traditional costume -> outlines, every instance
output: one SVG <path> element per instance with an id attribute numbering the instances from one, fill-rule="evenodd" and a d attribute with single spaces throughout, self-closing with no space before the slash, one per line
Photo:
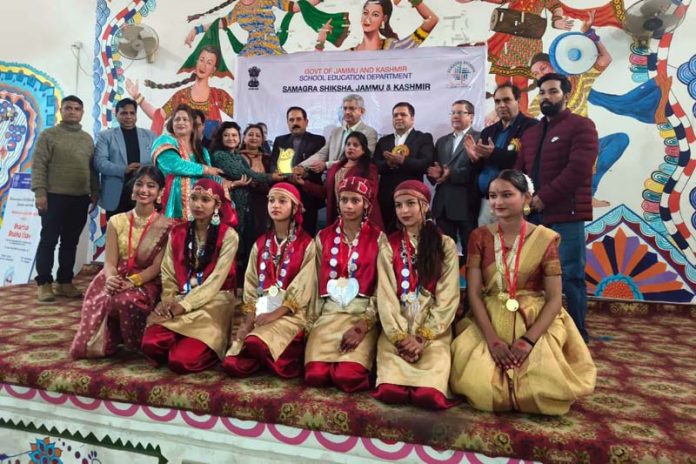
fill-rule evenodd
<path id="1" fill-rule="evenodd" d="M 588 349 L 569 314 L 562 308 L 543 335 L 536 342 L 521 366 L 505 370 L 497 365 L 490 353 L 486 340 L 471 315 L 464 319 L 464 330 L 452 343 L 453 364 L 450 383 L 453 391 L 466 396 L 475 408 L 490 411 L 516 411 L 554 415 L 564 414 L 578 397 L 589 394 L 595 389 L 596 369 Z M 509 250 L 505 250 L 496 224 L 477 228 L 470 237 L 467 268 L 481 268 L 484 289 L 483 300 L 492 325 L 500 339 L 508 345 L 525 334 L 539 316 L 546 301 L 544 294 L 544 276 L 560 276 L 561 270 L 558 250 L 559 234 L 543 226 L 538 226 L 526 237 L 523 231 Z"/>
<path id="2" fill-rule="evenodd" d="M 80 324 L 70 349 L 71 356 L 75 358 L 88 358 L 108 356 L 113 353 L 121 342 L 131 349 L 139 349 L 145 327 L 146 318 L 160 300 L 161 286 L 159 277 L 112 295 L 105 291 L 106 275 L 103 269 L 94 278 L 86 291 L 82 307 Z M 137 274 L 150 267 L 166 245 L 171 222 L 155 211 L 147 218 L 140 218 L 132 211 L 112 216 L 108 223 L 107 232 L 116 234 L 118 245 L 118 275 L 124 278 Z"/>
<path id="3" fill-rule="evenodd" d="M 318 297 L 309 318 L 310 332 L 305 353 L 305 382 L 312 386 L 324 386 L 332 383 L 344 391 L 351 392 L 370 388 L 369 377 L 374 361 L 378 331 L 376 326 L 377 318 L 375 291 L 377 280 L 377 259 L 380 243 L 386 240 L 379 228 L 368 220 L 363 220 L 360 231 L 352 241 L 348 240 L 343 230 L 343 221 L 340 217 L 335 223 L 319 232 L 315 242 L 316 246 L 318 277 Z M 352 352 L 341 352 L 340 347 L 344 333 L 361 320 L 367 321 L 368 330 L 361 342 Z M 370 184 L 364 178 L 348 177 L 340 183 L 339 192 L 352 192 L 360 194 L 369 203 L 372 197 Z"/>
<path id="4" fill-rule="evenodd" d="M 443 409 L 454 405 L 455 401 L 449 399 L 448 384 L 451 364 L 450 345 L 452 338 L 451 325 L 459 303 L 459 276 L 458 255 L 456 245 L 450 237 L 440 234 L 444 251 L 444 260 L 441 264 L 439 278 L 429 281 L 421 280 L 416 270 L 418 241 L 420 237 L 409 234 L 405 229 L 392 233 L 387 242 L 381 244 L 378 262 L 378 277 L 377 296 L 379 316 L 383 331 L 379 338 L 377 352 L 377 389 L 372 395 L 381 401 L 398 404 L 411 403 L 428 408 Z M 429 189 L 421 181 L 409 180 L 399 184 L 394 191 L 394 198 L 403 195 L 411 195 L 425 205 L 430 205 L 431 195 Z M 416 362 L 410 363 L 400 356 L 397 344 L 410 335 L 419 338 L 424 342 L 422 354 Z"/>
<path id="5" fill-rule="evenodd" d="M 198 243 L 189 229 L 196 226 L 187 222 L 176 225 L 172 231 L 162 265 L 162 302 L 177 301 L 186 311 L 168 320 L 155 322 L 146 329 L 143 337 L 142 348 L 147 357 L 159 364 L 166 362 L 173 371 L 180 373 L 197 372 L 212 367 L 224 354 L 228 345 L 228 335 L 233 313 L 236 276 L 235 269 L 235 257 L 239 239 L 233 227 L 236 223 L 236 214 L 224 196 L 223 186 L 209 179 L 200 179 L 191 189 L 212 197 L 221 204 L 219 209 L 220 223 L 216 226 L 211 223 L 207 234 L 214 234 L 217 228 L 217 236 L 213 253 L 204 269 L 191 268 L 186 257 L 194 248 L 196 268 L 206 252 L 206 243 Z"/>
<path id="6" fill-rule="evenodd" d="M 290 312 L 270 323 L 257 327 L 242 340 L 234 340 L 222 364 L 223 370 L 233 376 L 247 376 L 263 366 L 282 378 L 296 377 L 300 374 L 304 345 L 305 313 L 314 295 L 316 286 L 315 247 L 313 240 L 301 227 L 303 208 L 298 190 L 291 184 L 281 182 L 272 187 L 268 195 L 281 193 L 291 199 L 295 209 L 290 235 L 280 242 L 272 229 L 260 236 L 253 246 L 245 276 L 242 312 L 246 314 L 255 312 L 257 316 L 271 312 L 282 306 L 289 308 Z"/>
<path id="7" fill-rule="evenodd" d="M 205 165 L 196 161 L 195 156 L 192 152 L 187 152 L 177 138 L 170 134 L 163 134 L 157 138 L 153 144 L 152 162 L 162 173 L 165 177 L 165 187 L 162 201 L 164 215 L 169 218 L 180 219 L 186 219 L 188 214 L 188 204 L 191 185 L 204 174 Z M 207 150 L 203 147 L 203 157 L 206 165 L 210 165 L 210 158 Z"/>

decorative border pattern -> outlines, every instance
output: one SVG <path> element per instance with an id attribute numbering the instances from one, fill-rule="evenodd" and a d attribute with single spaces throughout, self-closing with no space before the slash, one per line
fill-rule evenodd
<path id="1" fill-rule="evenodd" d="M 681 196 L 685 193 L 685 188 L 696 167 L 696 159 L 690 147 L 696 143 L 696 136 L 687 116 L 670 85 L 670 78 L 667 73 L 669 52 L 674 33 L 667 33 L 650 41 L 650 53 L 647 57 L 647 71 L 649 79 L 654 79 L 662 89 L 663 93 L 667 92 L 667 99 L 664 103 L 664 113 L 667 121 L 657 125 L 660 135 L 665 141 L 665 161 L 646 181 L 646 188 L 643 193 L 645 201 L 643 205 L 646 219 L 652 222 L 660 221 L 664 226 L 666 232 L 691 263 L 696 263 L 696 239 L 689 229 L 680 209 Z M 686 16 L 691 0 L 673 1 L 666 12 L 679 17 Z"/>
<path id="2" fill-rule="evenodd" d="M 351 436 L 344 436 L 277 425 L 209 415 L 198 415 L 188 411 L 165 408 L 155 408 L 144 405 L 123 403 L 113 401 L 81 397 L 70 394 L 50 392 L 43 390 L 0 383 L 0 395 L 4 391 L 12 398 L 23 401 L 32 401 L 54 406 L 70 406 L 89 413 L 94 413 L 101 407 L 100 413 L 107 412 L 117 418 L 128 419 L 142 412 L 150 422 L 165 424 L 184 425 L 202 431 L 221 430 L 220 426 L 233 437 L 264 440 L 292 446 L 311 446 L 308 440 L 315 441 L 320 445 L 322 450 L 342 454 L 365 455 L 382 460 L 395 461 L 423 462 L 429 464 L 484 464 L 492 459 L 477 453 L 457 451 L 438 451 L 428 446 L 401 442 L 387 443 L 377 439 Z M 523 464 L 533 462 L 512 458 L 497 458 L 496 462 L 508 464 Z M 150 445 L 141 443 L 131 443 L 134 448 L 147 450 Z M 357 456 L 354 462 L 360 462 Z"/>
<path id="3" fill-rule="evenodd" d="M 672 242 L 650 224 L 624 205 L 620 205 L 586 226 L 587 268 L 587 282 L 590 289 L 595 288 L 595 296 L 603 296 L 602 291 L 610 284 L 628 286 L 632 291 L 632 296 L 627 295 L 623 297 L 630 299 L 644 299 L 649 300 L 658 299 L 681 303 L 692 302 L 696 299 L 696 267 L 688 261 L 683 252 Z M 626 270 L 621 262 L 617 262 L 618 256 L 613 250 L 613 244 L 603 244 L 612 235 L 626 234 L 621 230 L 623 225 L 631 234 L 630 241 L 638 237 L 641 246 L 647 246 L 656 267 L 663 267 L 663 274 L 669 269 L 680 278 L 672 280 L 681 282 L 684 286 L 683 290 L 658 292 L 653 296 L 644 293 L 653 293 L 653 288 L 648 286 L 648 292 L 640 291 L 629 272 L 621 272 Z M 600 261 L 607 261 L 611 265 L 604 276 L 598 269 Z M 633 266 L 629 271 L 639 274 L 646 270 L 644 267 Z M 660 274 L 656 268 L 653 273 Z M 607 251 L 607 245 L 612 249 Z M 670 281 L 669 286 L 675 286 Z"/>

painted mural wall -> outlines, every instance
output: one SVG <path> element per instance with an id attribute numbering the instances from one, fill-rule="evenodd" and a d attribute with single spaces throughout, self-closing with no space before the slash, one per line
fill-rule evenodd
<path id="1" fill-rule="evenodd" d="M 510 79 L 526 91 L 523 105 L 530 114 L 539 114 L 533 78 L 553 70 L 570 73 L 575 89 L 570 104 L 572 110 L 594 119 L 602 142 L 594 178 L 594 221 L 587 224 L 587 279 L 591 292 L 599 296 L 693 303 L 696 290 L 696 218 L 695 137 L 691 124 L 696 116 L 696 56 L 692 45 L 696 37 L 696 16 L 687 0 L 521 0 L 503 1 L 425 0 L 414 7 L 409 0 L 372 2 L 370 13 L 392 10 L 387 18 L 363 19 L 364 0 L 305 0 L 292 4 L 284 0 L 188 1 L 178 0 L 96 0 L 96 19 L 89 26 L 95 33 L 91 100 L 94 132 L 113 124 L 112 106 L 120 97 L 141 95 L 144 99 L 139 124 L 158 128 L 176 102 L 193 100 L 214 119 L 223 120 L 235 117 L 232 103 L 236 82 L 233 77 L 237 56 L 291 53 L 314 50 L 322 28 L 330 24 L 322 54 L 337 50 L 409 46 L 453 46 L 485 42 L 489 48 L 490 73 L 487 88 L 492 92 L 497 82 Z M 146 24 L 158 34 L 159 48 L 152 62 L 128 60 L 117 51 L 126 24 Z M 213 68 L 198 67 L 198 58 L 211 58 L 202 48 L 212 44 L 221 52 L 222 60 L 213 60 Z M 92 217 L 92 235 L 99 246 L 103 224 Z M 586 50 L 585 31 L 597 46 Z M 492 101 L 487 108 L 476 110 L 491 115 Z M 27 60 L 29 65 L 40 68 L 36 60 Z M 415 122 L 424 131 L 427 124 Z M 260 109 L 257 120 L 265 119 Z"/>

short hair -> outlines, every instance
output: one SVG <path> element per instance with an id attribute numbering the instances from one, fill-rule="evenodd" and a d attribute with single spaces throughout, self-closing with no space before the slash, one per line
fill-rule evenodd
<path id="1" fill-rule="evenodd" d="M 467 100 L 461 99 L 462 100 L 457 100 L 451 104 L 453 105 L 451 106 L 460 105 L 464 105 L 466 108 L 467 112 L 469 112 L 472 116 L 475 112 L 475 108 L 473 104 Z"/>
<path id="2" fill-rule="evenodd" d="M 349 94 L 344 97 L 342 101 L 344 103 L 348 101 L 355 101 L 358 105 L 359 108 L 365 108 L 364 100 L 363 97 L 357 94 Z"/>
<path id="3" fill-rule="evenodd" d="M 497 86 L 493 93 L 494 97 L 498 90 L 507 88 L 511 89 L 511 90 L 513 94 L 514 100 L 518 101 L 521 97 L 521 93 L 520 88 L 510 82 L 506 82 Z"/>
<path id="4" fill-rule="evenodd" d="M 570 94 L 572 90 L 572 85 L 568 78 L 562 74 L 554 73 L 550 73 L 543 76 L 537 80 L 537 87 L 541 88 L 541 85 L 547 81 L 555 80 L 560 82 L 560 86 L 562 91 L 564 95 Z"/>
<path id="5" fill-rule="evenodd" d="M 399 102 L 394 105 L 392 109 L 392 113 L 398 107 L 407 107 L 409 112 L 410 116 L 415 116 L 415 109 L 413 105 L 407 102 Z"/>
<path id="6" fill-rule="evenodd" d="M 286 112 L 286 120 L 289 116 L 290 112 L 295 111 L 300 111 L 302 114 L 304 119 L 306 120 L 307 118 L 307 114 L 305 110 L 301 107 L 297 106 L 292 106 L 288 108 Z"/>
<path id="7" fill-rule="evenodd" d="M 214 153 L 220 150 L 225 150 L 224 146 L 222 142 L 223 134 L 226 130 L 231 129 L 235 129 L 239 135 L 241 139 L 241 128 L 236 122 L 232 121 L 224 121 L 219 127 L 214 134 L 211 142 L 209 152 Z"/>
<path id="8" fill-rule="evenodd" d="M 130 98 L 123 98 L 116 103 L 115 108 L 115 112 L 117 113 L 121 110 L 126 106 L 130 105 L 133 106 L 135 111 L 137 112 L 137 105 L 136 101 Z"/>
<path id="9" fill-rule="evenodd" d="M 532 57 L 530 61 L 529 67 L 531 68 L 532 66 L 538 62 L 545 62 L 549 63 L 551 62 L 549 54 L 543 52 L 539 52 Z"/>
<path id="10" fill-rule="evenodd" d="M 68 95 L 61 100 L 61 108 L 63 104 L 64 103 L 69 102 L 73 102 L 78 104 L 81 106 L 80 107 L 84 108 L 84 105 L 82 100 L 78 97 L 74 95 Z"/>
<path id="11" fill-rule="evenodd" d="M 201 123 L 205 123 L 206 119 L 206 115 L 205 114 L 202 110 L 198 109 L 193 109 L 193 114 L 201 119 Z"/>

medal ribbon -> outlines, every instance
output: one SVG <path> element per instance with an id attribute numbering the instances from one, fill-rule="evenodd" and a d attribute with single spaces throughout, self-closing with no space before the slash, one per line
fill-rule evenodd
<path id="1" fill-rule="evenodd" d="M 148 218 L 147 221 L 139 240 L 134 251 L 132 245 L 132 238 L 134 226 L 135 212 L 136 211 L 132 211 L 129 221 L 128 247 L 127 250 L 127 275 L 130 275 L 135 263 L 140 244 L 145 236 L 152 223 L 157 213 L 155 210 Z"/>
<path id="2" fill-rule="evenodd" d="M 507 255 L 502 229 L 498 224 L 498 232 L 501 244 L 501 249 L 503 257 L 503 263 L 505 272 L 504 276 L 507 289 L 511 299 L 515 299 L 518 281 L 520 260 L 521 253 L 525 239 L 526 234 L 527 222 L 523 220 L 520 232 L 520 237 L 516 251 L 514 267 L 514 274 L 511 275 L 508 262 L 508 253 Z"/>

